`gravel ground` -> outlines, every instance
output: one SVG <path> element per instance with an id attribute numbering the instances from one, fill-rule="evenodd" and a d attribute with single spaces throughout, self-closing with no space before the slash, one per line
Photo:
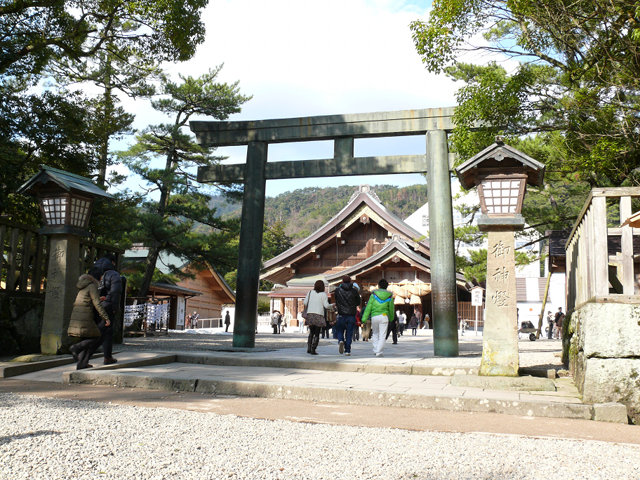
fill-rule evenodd
<path id="1" fill-rule="evenodd" d="M 284 421 L 270 421 L 168 409 L 156 409 L 43 398 L 11 394 L 0 394 L 0 476 L 1 480 L 42 479 L 133 479 L 217 479 L 403 479 L 543 479 L 547 480 L 594 479 L 637 480 L 640 476 L 640 447 L 610 443 L 522 437 L 509 435 L 443 433 L 297 423 Z"/>

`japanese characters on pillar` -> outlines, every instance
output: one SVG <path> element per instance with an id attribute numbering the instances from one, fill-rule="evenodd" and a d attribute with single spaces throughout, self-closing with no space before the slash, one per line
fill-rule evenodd
<path id="1" fill-rule="evenodd" d="M 519 366 L 516 318 L 517 314 L 516 303 L 515 261 L 514 252 L 514 231 L 489 231 L 488 236 L 489 245 L 487 261 L 487 292 L 486 317 L 483 334 L 483 352 L 480 371 L 481 375 L 517 376 Z"/>
<path id="2" fill-rule="evenodd" d="M 517 324 L 517 309 L 514 244 L 514 231 L 524 228 L 524 220 L 521 213 L 526 184 L 539 186 L 543 183 L 544 165 L 507 145 L 497 138 L 495 143 L 457 168 L 457 173 L 463 187 L 470 188 L 477 185 L 482 214 L 478 219 L 478 227 L 488 233 L 488 239 L 486 307 L 483 334 L 483 349 L 479 375 L 517 376 L 519 366 Z"/>
<path id="3" fill-rule="evenodd" d="M 497 307 L 505 308 L 513 303 L 508 287 L 508 283 L 511 273 L 509 268 L 512 262 L 508 261 L 514 257 L 511 245 L 507 245 L 502 239 L 490 246 L 490 253 L 495 267 L 487 273 L 491 278 L 495 289 L 490 298 L 491 303 Z"/>

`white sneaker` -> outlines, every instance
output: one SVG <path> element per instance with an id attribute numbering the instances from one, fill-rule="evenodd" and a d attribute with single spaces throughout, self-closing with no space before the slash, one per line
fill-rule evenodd
<path id="1" fill-rule="evenodd" d="M 345 355 L 346 356 L 351 356 L 351 353 L 350 352 L 346 352 Z"/>
<path id="2" fill-rule="evenodd" d="M 374 354 L 377 356 L 375 357 L 383 357 L 383 353 L 382 352 Z"/>
<path id="3" fill-rule="evenodd" d="M 339 353 L 342 354 L 344 353 L 344 342 L 340 341 L 339 344 Z"/>

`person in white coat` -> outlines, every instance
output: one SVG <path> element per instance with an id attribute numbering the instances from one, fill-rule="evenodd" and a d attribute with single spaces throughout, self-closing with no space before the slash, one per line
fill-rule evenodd
<path id="1" fill-rule="evenodd" d="M 326 326 L 325 311 L 333 307 L 329 302 L 328 297 L 325 291 L 325 286 L 323 280 L 316 280 L 314 287 L 306 296 L 304 302 L 306 309 L 306 323 L 309 328 L 309 334 L 307 344 L 307 354 L 317 355 L 316 349 L 319 341 L 320 330 Z"/>

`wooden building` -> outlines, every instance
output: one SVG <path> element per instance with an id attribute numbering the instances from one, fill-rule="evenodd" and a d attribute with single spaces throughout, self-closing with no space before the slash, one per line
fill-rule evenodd
<path id="1" fill-rule="evenodd" d="M 330 292 L 340 284 L 343 275 L 348 274 L 360 287 L 363 293 L 373 290 L 381 278 L 385 278 L 389 283 L 397 307 L 409 314 L 415 309 L 431 314 L 431 281 L 430 248 L 426 238 L 385 208 L 368 186 L 361 186 L 342 210 L 315 232 L 288 250 L 265 263 L 261 277 L 277 285 L 270 294 L 272 310 L 278 310 L 296 320 L 303 307 L 302 300 L 318 278 L 328 283 Z M 456 281 L 458 288 L 458 301 L 470 302 L 470 293 L 463 277 L 458 275 Z"/>
<path id="2" fill-rule="evenodd" d="M 199 326 L 203 327 L 208 326 L 217 326 L 214 321 L 222 318 L 222 311 L 225 305 L 235 304 L 235 294 L 231 289 L 222 276 L 211 266 L 207 264 L 207 268 L 200 270 L 192 271 L 190 267 L 185 268 L 186 271 L 193 274 L 195 278 L 185 278 L 178 283 L 181 287 L 202 293 L 200 295 L 194 296 L 188 299 L 186 303 L 186 313 L 198 312 L 201 320 Z M 211 319 L 212 321 L 208 323 L 203 323 L 202 320 Z"/>
<path id="3" fill-rule="evenodd" d="M 184 278 L 174 284 L 164 283 L 151 283 L 148 299 L 129 299 L 139 304 L 144 302 L 159 303 L 169 303 L 168 329 L 183 329 L 185 325 L 185 316 L 196 311 L 199 315 L 198 327 L 219 327 L 224 307 L 235 303 L 235 293 L 213 266 L 208 264 L 202 269 L 194 269 L 189 263 L 178 257 L 161 252 L 156 267 L 160 271 L 167 274 L 171 272 L 171 266 L 177 267 L 182 271 L 190 274 L 194 278 Z M 124 253 L 123 274 L 134 263 L 146 261 L 148 251 L 144 246 L 136 245 Z"/>

